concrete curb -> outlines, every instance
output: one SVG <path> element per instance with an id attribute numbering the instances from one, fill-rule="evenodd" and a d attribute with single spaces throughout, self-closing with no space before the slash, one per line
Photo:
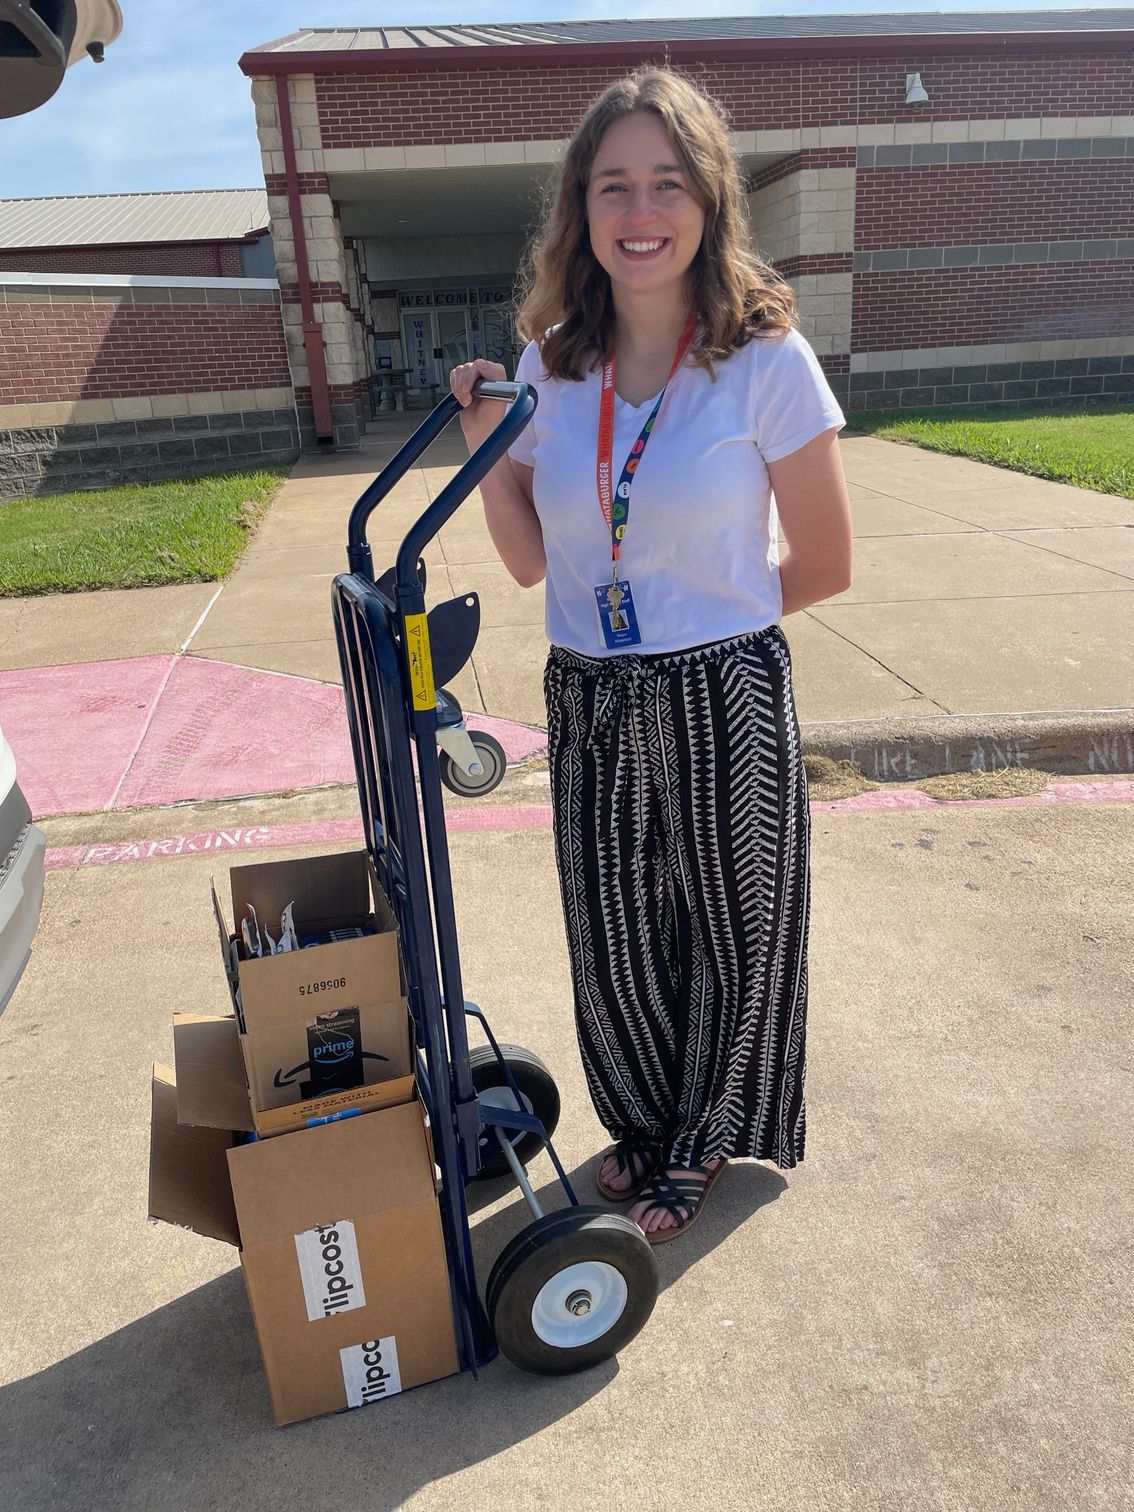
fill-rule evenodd
<path id="1" fill-rule="evenodd" d="M 866 777 L 878 781 L 903 781 L 957 772 L 997 770 L 1009 766 L 1023 766 L 1059 773 L 1126 774 L 1134 772 L 1134 709 L 1057 712 L 1005 713 L 815 722 L 801 725 L 804 753 L 849 761 Z"/>

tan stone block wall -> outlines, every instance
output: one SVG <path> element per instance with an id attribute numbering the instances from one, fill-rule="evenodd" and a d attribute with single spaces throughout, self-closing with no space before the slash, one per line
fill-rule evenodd
<path id="1" fill-rule="evenodd" d="M 797 295 L 800 317 L 800 329 L 818 356 L 849 352 L 851 335 L 852 291 L 852 273 L 804 275 L 788 280 Z"/>
<path id="2" fill-rule="evenodd" d="M 750 222 L 754 242 L 763 256 L 774 262 L 798 254 L 802 205 L 798 173 L 783 177 L 749 195 Z"/>
<path id="3" fill-rule="evenodd" d="M 753 237 L 763 254 L 776 262 L 792 256 L 853 251 L 855 169 L 848 167 L 808 169 L 789 175 L 755 191 L 749 198 Z"/>
<path id="4" fill-rule="evenodd" d="M 128 397 L 124 398 L 0 405 L 0 432 L 20 428 L 58 427 L 72 425 L 106 424 L 126 420 L 164 419 L 191 415 L 235 411 L 292 408 L 295 394 L 289 386 L 251 390 Z"/>

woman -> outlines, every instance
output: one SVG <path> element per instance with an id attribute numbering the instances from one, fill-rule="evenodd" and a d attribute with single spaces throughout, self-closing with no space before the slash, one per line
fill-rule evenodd
<path id="1" fill-rule="evenodd" d="M 653 1243 L 666 1242 L 692 1225 L 729 1158 L 760 1158 L 791 1168 L 803 1156 L 809 833 L 807 795 L 782 616 L 845 590 L 851 574 L 849 503 L 836 440 L 844 419 L 812 352 L 794 328 L 794 294 L 749 247 L 743 185 L 720 110 L 681 74 L 649 68 L 611 86 L 591 107 L 567 148 L 544 226 L 535 244 L 518 329 L 529 341 L 515 374 L 539 390 L 535 419 L 481 484 L 489 530 L 508 571 L 525 587 L 545 579 L 549 657 L 545 676 L 555 843 L 569 945 L 580 1051 L 595 1112 L 616 1141 L 604 1154 L 597 1187 L 611 1201 L 637 1200 L 628 1212 Z M 451 372 L 470 451 L 499 423 L 499 408 L 471 397 L 477 379 L 506 376 L 500 366 L 480 359 Z M 789 552 L 777 562 L 776 509 Z"/>

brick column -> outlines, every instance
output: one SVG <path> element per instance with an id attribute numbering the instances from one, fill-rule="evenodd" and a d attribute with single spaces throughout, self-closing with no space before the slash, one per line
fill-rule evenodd
<path id="1" fill-rule="evenodd" d="M 334 219 L 344 250 L 344 260 L 349 317 L 348 333 L 352 351 L 357 397 L 362 416 L 360 423 L 363 427 L 371 412 L 372 352 L 367 330 L 368 322 L 367 298 L 369 290 L 364 287 L 360 273 L 359 249 L 352 237 L 342 237 L 337 205 Z"/>
<path id="2" fill-rule="evenodd" d="M 850 143 L 854 128 L 828 127 L 813 132 L 825 145 L 794 151 L 756 176 L 749 201 L 754 240 L 762 253 L 792 285 L 799 301 L 800 329 L 814 349 L 838 398 L 845 401 L 847 396 L 851 335 L 855 197 L 855 149 Z M 796 146 L 802 133 L 793 130 L 752 133 L 763 150 Z"/>
<path id="3" fill-rule="evenodd" d="M 305 347 L 296 250 L 296 233 L 303 235 L 307 253 L 314 314 L 322 333 L 335 446 L 357 447 L 370 408 L 362 399 L 368 376 L 365 345 L 358 336 L 350 309 L 349 263 L 326 173 L 313 77 L 297 76 L 286 79 L 299 184 L 301 228 L 292 225 L 275 77 L 254 77 L 252 87 L 275 247 L 285 329 L 300 421 L 300 437 L 305 448 L 316 445 L 310 371 Z"/>

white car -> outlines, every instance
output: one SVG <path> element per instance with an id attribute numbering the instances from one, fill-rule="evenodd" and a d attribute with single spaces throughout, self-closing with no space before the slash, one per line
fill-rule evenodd
<path id="1" fill-rule="evenodd" d="M 103 62 L 105 50 L 120 34 L 123 22 L 118 0 L 0 0 L 0 118 L 24 114 L 37 108 L 53 96 L 70 66 L 87 56 L 96 62 Z"/>
<path id="2" fill-rule="evenodd" d="M 44 889 L 45 835 L 32 822 L 31 811 L 17 783 L 15 761 L 11 750 L 0 731 L 0 1014 L 4 1011 L 28 960 L 40 917 Z"/>

